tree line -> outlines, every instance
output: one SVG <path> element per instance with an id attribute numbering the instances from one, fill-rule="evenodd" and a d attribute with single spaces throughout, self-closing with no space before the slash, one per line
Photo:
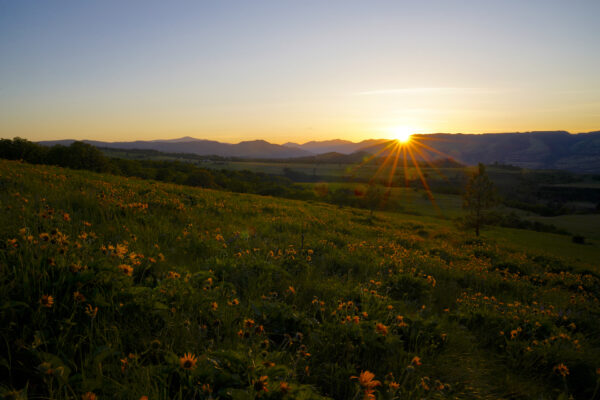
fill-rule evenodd
<path id="1" fill-rule="evenodd" d="M 134 177 L 184 185 L 225 190 L 243 193 L 251 193 L 284 197 L 305 197 L 309 192 L 296 185 L 290 180 L 284 177 L 246 171 L 216 170 L 209 170 L 198 167 L 190 163 L 174 161 L 134 160 L 107 157 L 97 147 L 81 142 L 74 142 L 68 146 L 56 145 L 49 147 L 40 145 L 21 138 L 12 139 L 0 139 L 0 158 L 12 160 L 21 160 L 29 163 L 51 165 L 81 170 L 85 170 L 122 176 Z"/>

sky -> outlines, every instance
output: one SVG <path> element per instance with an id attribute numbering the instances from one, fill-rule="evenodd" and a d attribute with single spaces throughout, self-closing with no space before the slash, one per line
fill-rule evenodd
<path id="1" fill-rule="evenodd" d="M 437 1 L 318 0 L 186 1 L 58 1 L 0 0 L 0 138 L 19 136 L 30 140 L 81 139 L 113 141 L 167 139 L 185 136 L 229 142 L 262 139 L 277 143 L 343 138 L 356 141 L 371 138 L 391 138 L 397 133 L 463 132 L 468 133 L 561 130 L 576 132 L 600 130 L 600 1 L 509 0 Z"/>

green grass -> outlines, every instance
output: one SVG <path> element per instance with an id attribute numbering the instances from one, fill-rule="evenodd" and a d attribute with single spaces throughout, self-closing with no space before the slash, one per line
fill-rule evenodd
<path id="1" fill-rule="evenodd" d="M 133 399 L 248 398 L 276 399 L 361 398 L 367 393 L 354 377 L 370 370 L 381 383 L 372 393 L 377 399 L 461 398 L 591 398 L 597 388 L 600 353 L 600 279 L 598 247 L 572 244 L 567 236 L 494 228 L 477 238 L 434 215 L 381 213 L 317 203 L 214 191 L 0 160 L 0 397 L 67 399 L 94 394 L 101 398 Z M 184 364 L 187 352 L 194 357 Z"/>
<path id="2" fill-rule="evenodd" d="M 532 216 L 527 218 L 533 221 L 538 221 L 547 224 L 551 224 L 564 229 L 575 234 L 582 235 L 588 239 L 591 239 L 597 249 L 600 242 L 600 214 L 576 214 L 574 215 L 564 215 L 552 217 Z"/>
<path id="3" fill-rule="evenodd" d="M 495 227 L 488 227 L 485 235 L 504 245 L 508 248 L 512 248 L 518 251 L 526 251 L 541 254 L 547 254 L 576 261 L 587 268 L 591 268 L 595 270 L 598 266 L 598 262 L 600 251 L 600 242 L 596 241 L 582 245 L 573 243 L 570 236 L 548 233 L 542 233 L 526 230 Z"/>

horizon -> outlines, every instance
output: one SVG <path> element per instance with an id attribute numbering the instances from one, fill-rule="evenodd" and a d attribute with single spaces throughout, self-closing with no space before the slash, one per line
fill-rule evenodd
<path id="1" fill-rule="evenodd" d="M 217 138 L 210 139 L 201 137 L 183 136 L 171 138 L 157 138 L 147 139 L 141 138 L 133 140 L 118 140 L 114 141 L 83 138 L 75 138 L 71 137 L 56 139 L 47 139 L 36 141 L 39 142 L 80 141 L 96 141 L 109 143 L 130 142 L 134 142 L 138 141 L 143 142 L 180 141 L 183 139 L 190 139 L 190 141 L 212 141 L 227 144 L 239 144 L 243 142 L 251 142 L 264 141 L 269 143 L 283 146 L 287 144 L 294 144 L 302 146 L 312 142 L 318 143 L 323 142 L 343 141 L 357 144 L 362 142 L 369 141 L 398 140 L 398 137 L 369 137 L 358 140 L 351 140 L 338 137 L 327 139 L 317 140 L 313 139 L 304 141 L 294 141 L 290 140 L 284 141 L 272 141 L 262 138 L 247 138 L 237 141 L 224 141 Z M 543 131 L 539 130 L 527 131 L 503 132 L 482 132 L 478 133 L 466 132 L 443 132 L 419 133 L 409 134 L 408 137 L 417 136 L 444 135 L 486 135 L 519 134 L 530 134 L 556 132 L 563 132 L 572 135 L 599 133 L 600 129 L 583 132 L 571 132 L 563 130 L 555 130 Z M 7 137 L 7 138 L 0 137 L 0 139 L 12 139 Z"/>
<path id="2" fill-rule="evenodd" d="M 568 4 L 555 1 L 505 2 L 479 1 L 457 5 L 435 0 L 426 4 L 378 1 L 367 4 L 357 1 L 322 3 L 314 0 L 300 4 L 265 1 L 227 5 L 208 3 L 115 2 L 7 3 L 0 4 L 0 46 L 5 62 L 0 65 L 0 137 L 22 137 L 35 141 L 79 137 L 102 141 L 166 140 L 188 136 L 233 143 L 261 138 L 271 143 L 319 141 L 341 138 L 355 142 L 374 137 L 394 138 L 398 132 L 422 134 L 430 132 L 492 133 L 561 130 L 586 133 L 600 127 L 600 53 L 591 51 L 600 33 L 594 17 L 600 14 L 600 3 L 591 0 Z"/>

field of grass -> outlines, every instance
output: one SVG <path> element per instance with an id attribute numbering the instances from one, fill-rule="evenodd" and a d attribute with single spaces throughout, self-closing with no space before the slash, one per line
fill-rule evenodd
<path id="1" fill-rule="evenodd" d="M 431 199 L 425 190 L 419 189 L 400 187 L 387 188 L 380 185 L 381 192 L 389 191 L 389 195 L 382 199 L 378 207 L 384 209 L 392 209 L 398 212 L 406 214 L 430 216 L 434 216 L 442 218 L 455 218 L 463 214 L 462 203 L 462 197 L 458 195 L 454 195 L 437 193 L 433 193 Z M 334 183 L 321 182 L 317 183 L 306 183 L 301 185 L 312 189 L 318 196 L 323 193 L 329 192 L 344 188 L 357 193 L 365 193 L 368 189 L 368 185 L 359 183 Z"/>
<path id="2" fill-rule="evenodd" d="M 0 160 L 0 397 L 11 398 L 222 399 L 407 399 L 438 398 L 467 399 L 514 399 L 595 398 L 600 386 L 600 279 L 598 247 L 572 244 L 567 236 L 498 228 L 486 230 L 480 239 L 459 230 L 447 219 L 394 213 L 381 213 L 323 204 L 207 190 L 108 175 Z"/>
<path id="3" fill-rule="evenodd" d="M 553 217 L 531 216 L 528 219 L 554 225 L 567 230 L 584 236 L 588 239 L 592 239 L 593 242 L 597 244 L 600 242 L 600 214 L 577 214 L 573 215 L 562 215 Z"/>

